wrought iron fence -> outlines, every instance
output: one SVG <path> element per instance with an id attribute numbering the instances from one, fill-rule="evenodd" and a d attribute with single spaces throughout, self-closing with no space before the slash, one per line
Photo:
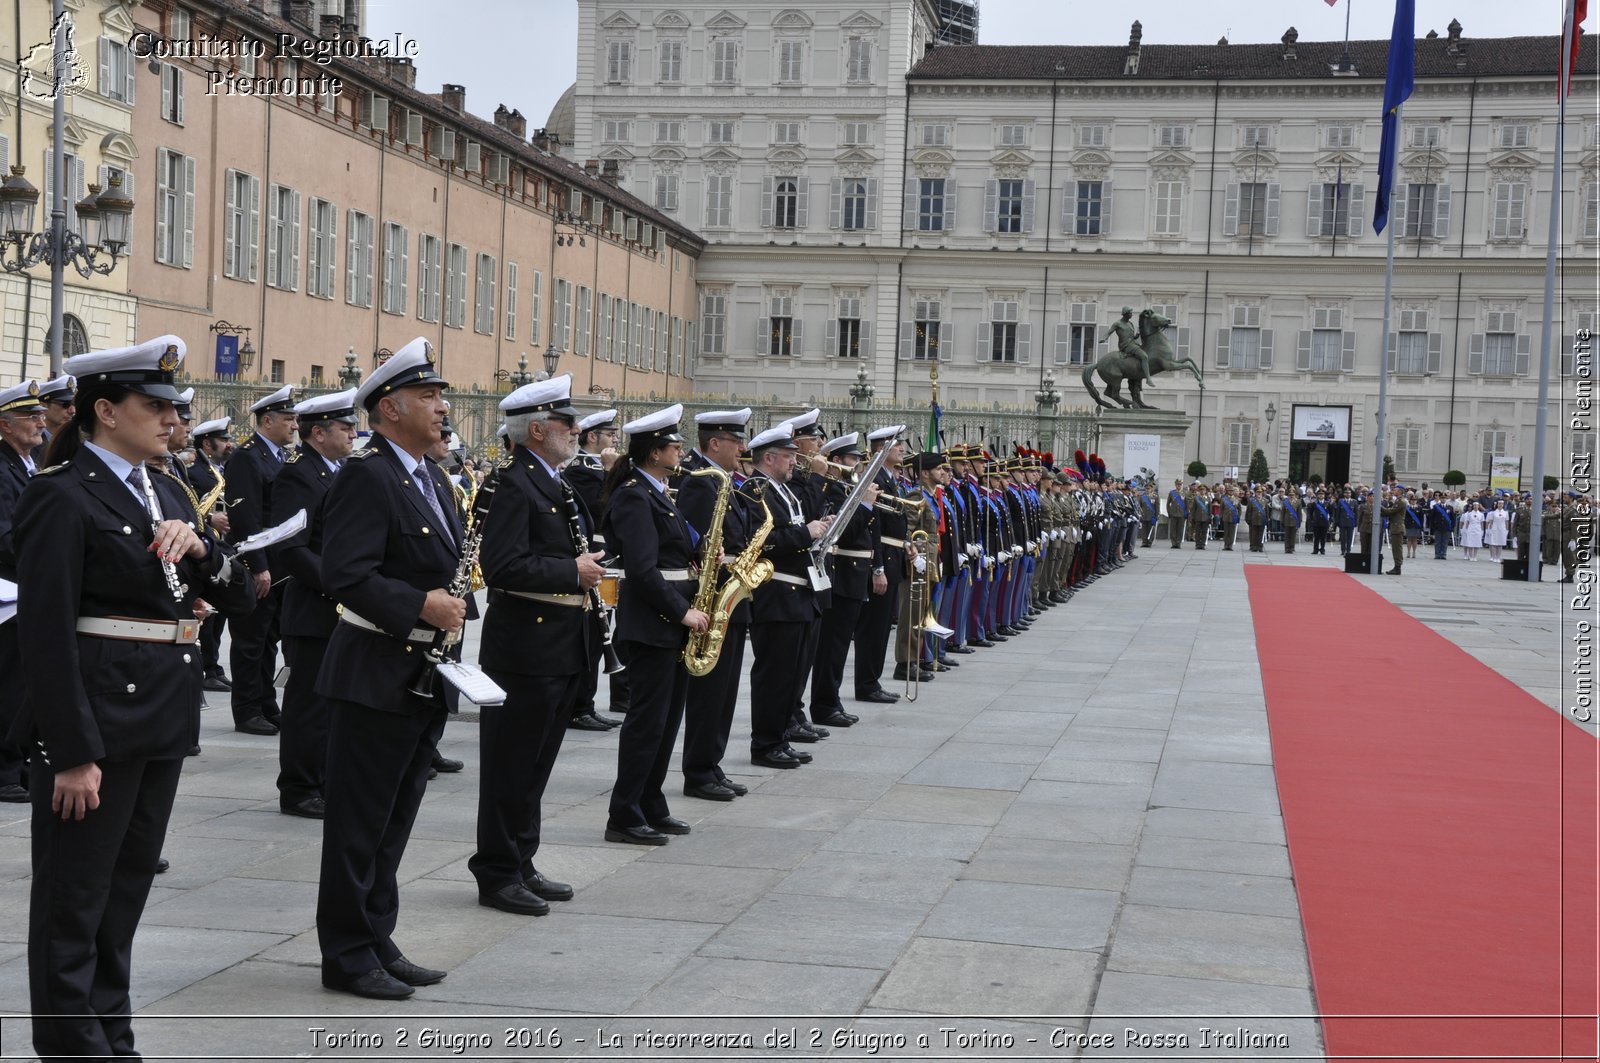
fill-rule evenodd
<path id="1" fill-rule="evenodd" d="M 981 443 L 995 453 L 1011 453 L 1014 443 L 1052 452 L 1065 461 L 1076 447 L 1092 451 L 1099 431 L 1094 407 L 1065 408 L 1009 406 L 994 403 L 989 407 L 943 405 L 940 425 L 941 447 L 957 443 Z M 623 423 L 673 401 L 684 404 L 686 427 L 697 413 L 750 406 L 753 411 L 750 426 L 752 434 L 813 408 L 810 403 L 781 401 L 769 395 L 753 396 L 696 394 L 683 399 L 650 395 L 620 396 L 608 402 L 598 396 L 575 396 L 574 404 L 584 411 L 615 407 Z M 830 435 L 903 423 L 911 440 L 919 449 L 927 445 L 929 407 L 875 400 L 868 402 L 822 404 L 819 420 Z M 498 457 L 497 429 L 502 420 L 498 405 L 508 390 L 486 391 L 474 387 L 449 390 L 450 421 L 470 454 L 480 457 Z M 183 383 L 196 389 L 193 407 L 196 422 L 227 416 L 233 419 L 232 434 L 241 441 L 251 433 L 250 406 L 282 385 L 194 378 Z M 297 397 L 309 397 L 343 389 L 335 385 L 315 384 L 296 388 Z"/>

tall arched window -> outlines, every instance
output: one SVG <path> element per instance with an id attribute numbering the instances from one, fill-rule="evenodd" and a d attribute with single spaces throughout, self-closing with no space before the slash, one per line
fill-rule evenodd
<path id="1" fill-rule="evenodd" d="M 89 352 L 89 340 L 87 331 L 80 319 L 71 314 L 63 314 L 63 331 L 62 358 L 68 358 Z"/>

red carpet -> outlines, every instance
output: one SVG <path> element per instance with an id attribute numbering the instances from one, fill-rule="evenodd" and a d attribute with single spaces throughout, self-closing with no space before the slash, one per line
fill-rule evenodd
<path id="1" fill-rule="evenodd" d="M 1595 1060 L 1597 1044 L 1597 742 L 1557 713 L 1352 578 L 1332 570 L 1251 565 L 1246 568 L 1284 820 L 1329 1058 Z"/>

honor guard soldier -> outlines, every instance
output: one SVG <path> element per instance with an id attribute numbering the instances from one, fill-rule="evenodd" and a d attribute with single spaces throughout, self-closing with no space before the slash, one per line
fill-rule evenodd
<path id="1" fill-rule="evenodd" d="M 1265 535 L 1270 517 L 1270 502 L 1265 493 L 1264 485 L 1258 483 L 1253 485 L 1243 513 L 1248 528 L 1249 544 L 1248 548 L 1250 552 L 1264 552 Z"/>
<path id="2" fill-rule="evenodd" d="M 41 440 L 34 448 L 32 456 L 36 464 L 48 465 L 47 452 L 50 442 L 64 430 L 73 421 L 75 414 L 76 379 L 69 373 L 41 383 L 39 398 L 44 408 L 44 429 Z"/>
<path id="3" fill-rule="evenodd" d="M 1167 494 L 1165 506 L 1170 544 L 1172 549 L 1180 549 L 1189 517 L 1188 503 L 1184 496 L 1181 479 L 1174 481 L 1173 487 Z"/>
<path id="4" fill-rule="evenodd" d="M 618 435 L 618 412 L 612 408 L 583 416 L 578 422 L 578 453 L 562 472 L 562 476 L 578 495 L 590 515 L 592 530 L 590 540 L 595 550 L 604 552 L 608 549 L 601 528 L 604 512 L 602 503 L 603 485 L 606 473 L 617 457 L 615 446 Z M 590 639 L 590 661 L 582 688 L 574 701 L 569 726 L 581 730 L 605 732 L 621 723 L 599 714 L 596 704 L 602 653 L 600 639 Z M 628 701 L 628 680 L 626 669 L 609 676 L 610 712 L 626 712 Z"/>
<path id="5" fill-rule="evenodd" d="M 688 678 L 683 732 L 682 767 L 684 795 L 707 800 L 729 801 L 748 792 L 746 787 L 729 778 L 722 767 L 738 699 L 739 684 L 750 621 L 751 605 L 747 599 L 736 606 L 728 620 L 717 661 L 709 673 Z M 677 505 L 684 518 L 703 540 L 709 534 L 719 495 L 720 477 L 694 476 L 686 474 L 715 466 L 737 482 L 740 456 L 746 445 L 750 407 L 737 410 L 707 412 L 696 415 L 697 447 L 683 461 Z M 722 523 L 722 552 L 731 558 L 743 552 L 767 516 L 763 507 L 730 487 L 726 510 Z"/>
<path id="6" fill-rule="evenodd" d="M 788 488 L 798 450 L 787 422 L 761 432 L 749 440 L 754 472 L 741 488 L 757 505 L 764 502 L 776 523 L 763 545 L 762 556 L 776 568 L 770 581 L 756 588 L 752 596 L 750 644 L 753 655 L 751 674 L 751 761 L 757 765 L 790 770 L 811 761 L 811 754 L 795 750 L 785 736 L 807 679 L 806 644 L 813 641 L 809 632 L 822 613 L 817 594 L 827 586 L 827 579 L 811 548 L 835 518 L 807 519 L 799 496 Z"/>
<path id="7" fill-rule="evenodd" d="M 578 453 L 578 412 L 571 404 L 571 374 L 518 387 L 499 403 L 514 447 L 497 465 L 479 498 L 480 564 L 489 595 L 480 644 L 479 665 L 507 693 L 504 704 L 482 707 L 480 727 L 481 773 L 476 835 L 477 849 L 467 865 L 477 882 L 479 904 L 513 914 L 539 917 L 549 912 L 548 902 L 572 899 L 572 886 L 544 877 L 533 864 L 540 846 L 543 795 L 590 666 L 590 643 L 600 641 L 592 592 L 603 576 L 602 550 L 591 548 L 589 508 L 557 471 Z"/>
<path id="8" fill-rule="evenodd" d="M 397 875 L 447 713 L 441 682 L 419 691 L 427 654 L 436 653 L 444 633 L 460 631 L 466 619 L 467 603 L 448 589 L 459 579 L 463 534 L 446 481 L 424 456 L 439 440 L 448 405 L 429 344 L 420 337 L 398 350 L 356 389 L 355 405 L 365 411 L 375 433 L 335 478 L 324 502 L 322 573 L 326 591 L 341 607 L 314 690 L 329 703 L 324 832 L 316 921 L 324 987 L 369 998 L 399 999 L 446 976 L 407 961 L 392 939 L 399 908 Z"/>
<path id="9" fill-rule="evenodd" d="M 215 498 L 206 517 L 210 530 L 219 538 L 226 538 L 230 525 L 226 510 L 225 489 L 222 466 L 233 451 L 234 445 L 228 434 L 232 422 L 229 416 L 200 423 L 191 433 L 196 461 L 187 469 L 190 483 L 199 499 Z M 204 674 L 203 687 L 206 691 L 227 692 L 233 689 L 220 663 L 220 641 L 226 621 L 219 611 L 202 622 L 200 643 Z"/>
<path id="10" fill-rule="evenodd" d="M 254 606 L 248 580 L 227 549 L 200 529 L 185 487 L 149 464 L 165 459 L 167 439 L 177 422 L 173 376 L 185 352 L 181 339 L 167 335 L 133 347 L 74 356 L 65 365 L 79 380 L 77 411 L 51 444 L 55 465 L 33 477 L 13 516 L 19 592 L 18 637 L 22 658 L 54 664 L 27 669 L 21 677 L 22 709 L 12 733 L 30 747 L 33 867 L 28 955 L 35 1051 L 44 1059 L 136 1057 L 129 991 L 133 940 L 157 866 L 184 758 L 199 725 L 201 674 L 194 660 L 197 594 L 234 613 Z"/>
<path id="11" fill-rule="evenodd" d="M 1291 554 L 1295 551 L 1301 526 L 1304 521 L 1304 501 L 1300 499 L 1294 489 L 1290 488 L 1282 493 L 1282 523 L 1284 531 L 1285 554 Z"/>
<path id="12" fill-rule="evenodd" d="M 689 631 L 706 631 L 710 617 L 692 606 L 698 575 L 695 565 L 698 536 L 667 495 L 667 478 L 675 471 L 682 454 L 681 405 L 676 404 L 623 425 L 628 438 L 628 451 L 612 468 L 606 482 L 604 528 L 608 544 L 621 551 L 625 577 L 620 590 L 615 638 L 625 646 L 622 656 L 630 673 L 630 709 L 619 731 L 618 766 L 604 837 L 607 841 L 648 845 L 666 844 L 669 835 L 689 834 L 689 824 L 671 816 L 662 788 L 683 714 L 688 675 L 681 658 Z M 719 564 L 721 558 L 705 558 L 702 563 Z"/>
<path id="13" fill-rule="evenodd" d="M 275 719 L 279 715 L 275 686 L 279 612 L 282 600 L 282 585 L 275 586 L 267 555 L 257 551 L 242 558 L 253 579 L 260 604 L 247 617 L 231 622 L 232 709 L 236 731 L 256 735 L 276 735 Z M 289 452 L 296 428 L 292 387 L 286 386 L 251 405 L 250 412 L 256 417 L 256 431 L 233 453 L 225 468 L 230 526 L 227 541 L 235 544 L 267 527 L 271 486 Z"/>
<path id="14" fill-rule="evenodd" d="M 935 666 L 934 656 L 919 638 L 915 646 L 908 641 L 914 628 L 923 618 L 912 615 L 910 598 L 914 576 L 929 579 L 924 590 L 930 597 L 934 588 L 930 563 L 937 563 L 939 546 L 938 515 L 931 502 L 924 498 L 921 489 L 913 487 L 901 495 L 923 505 L 908 508 L 903 518 L 907 546 L 902 564 L 901 581 L 897 591 L 896 614 L 899 623 L 894 632 L 893 656 L 896 663 L 893 677 L 895 681 L 905 681 L 913 665 L 928 675 Z M 925 465 L 930 471 L 942 458 L 942 454 L 918 454 L 911 461 L 913 471 L 920 475 Z M 923 542 L 928 551 L 927 557 L 910 546 L 911 536 L 917 532 L 924 532 L 928 537 Z M 926 614 L 930 599 L 925 599 L 923 609 Z"/>
<path id="15" fill-rule="evenodd" d="M 0 586 L 0 683 L 12 693 L 0 702 L 0 802 L 28 802 L 27 761 L 23 747 L 8 736 L 18 713 L 23 674 L 18 643 L 15 584 L 18 578 L 12 526 L 18 500 L 38 468 L 32 456 L 39 444 L 44 430 L 45 410 L 37 381 L 27 380 L 0 391 L 0 580 L 11 587 Z"/>
<path id="16" fill-rule="evenodd" d="M 330 707 L 315 688 L 328 643 L 337 622 L 337 602 L 329 595 L 322 571 L 324 503 L 336 476 L 353 451 L 356 433 L 355 389 L 305 399 L 294 408 L 301 445 L 289 455 L 273 484 L 269 525 L 280 524 L 304 509 L 307 525 L 303 531 L 272 548 L 271 566 L 286 580 L 279 626 L 289 676 L 283 695 L 277 788 L 282 813 L 309 818 L 322 818 L 326 810 L 323 795 Z"/>
<path id="17" fill-rule="evenodd" d="M 1197 479 L 1191 485 L 1191 489 L 1185 500 L 1188 512 L 1189 536 L 1194 543 L 1197 550 L 1205 550 L 1212 519 L 1210 507 L 1209 493 Z"/>
<path id="18" fill-rule="evenodd" d="M 1386 572 L 1392 575 L 1401 575 L 1403 556 L 1407 506 L 1404 496 L 1397 487 L 1391 487 L 1388 498 L 1381 510 L 1388 532 L 1394 567 Z"/>
<path id="19" fill-rule="evenodd" d="M 885 691 L 880 682 L 906 564 L 906 518 L 902 509 L 880 500 L 878 506 L 878 545 L 869 597 L 861 609 L 854 641 L 855 655 L 854 676 L 856 701 L 893 704 L 900 696 Z M 896 472 L 904 458 L 903 425 L 895 425 L 868 432 L 868 440 L 872 455 L 887 447 L 889 454 L 876 478 L 881 494 L 901 498 Z"/>
<path id="20" fill-rule="evenodd" d="M 1222 510 L 1221 515 L 1223 530 L 1223 550 L 1232 552 L 1236 539 L 1238 525 L 1242 515 L 1237 497 L 1237 488 L 1231 485 L 1224 488 L 1219 498 Z"/>
<path id="21" fill-rule="evenodd" d="M 827 512 L 825 493 L 827 484 L 825 460 L 820 456 L 820 448 L 827 435 L 820 422 L 820 409 L 814 408 L 783 423 L 791 427 L 797 451 L 794 475 L 787 486 L 800 500 L 807 521 L 818 519 Z M 814 743 L 829 736 L 827 729 L 816 725 L 808 718 L 805 697 L 807 686 L 802 682 L 800 693 L 793 708 L 786 736 L 791 741 Z M 801 664 L 803 676 L 809 676 L 815 665 L 821 625 L 811 625 Z M 818 594 L 818 606 L 826 611 L 831 601 L 831 588 L 825 587 Z M 831 562 L 825 557 L 821 562 L 826 566 Z"/>
<path id="22" fill-rule="evenodd" d="M 844 671 L 860 612 L 870 594 L 877 554 L 877 504 L 880 488 L 874 483 L 849 513 L 841 510 L 852 489 L 843 478 L 831 478 L 827 483 L 825 506 L 846 526 L 833 550 L 830 601 L 820 617 L 817 654 L 811 670 L 810 705 L 815 723 L 848 728 L 860 718 L 844 710 L 840 696 Z M 853 432 L 823 443 L 821 454 L 830 461 L 854 471 L 865 456 L 859 442 L 861 433 Z"/>

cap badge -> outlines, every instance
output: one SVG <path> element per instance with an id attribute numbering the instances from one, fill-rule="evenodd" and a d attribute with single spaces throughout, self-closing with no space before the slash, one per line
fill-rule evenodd
<path id="1" fill-rule="evenodd" d="M 158 361 L 158 368 L 161 372 L 168 373 L 174 372 L 180 363 L 176 345 L 169 345 Z"/>

